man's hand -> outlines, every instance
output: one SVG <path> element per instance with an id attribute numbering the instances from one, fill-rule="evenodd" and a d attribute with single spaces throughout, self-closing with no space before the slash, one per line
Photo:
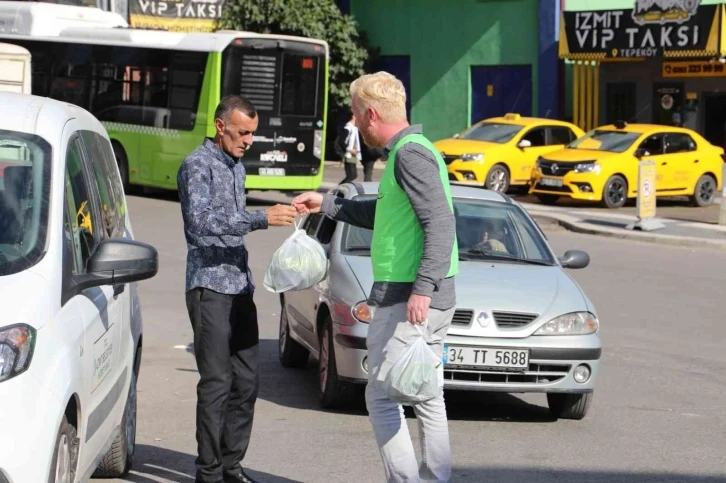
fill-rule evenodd
<path id="1" fill-rule="evenodd" d="M 292 205 L 283 205 L 277 204 L 267 209 L 266 212 L 268 222 L 268 226 L 284 227 L 292 225 L 297 215 L 297 211 Z"/>
<path id="2" fill-rule="evenodd" d="M 306 192 L 293 199 L 293 205 L 299 214 L 320 213 L 323 201 L 323 194 L 316 192 Z"/>
<path id="3" fill-rule="evenodd" d="M 407 306 L 407 313 L 408 321 L 413 324 L 423 324 L 427 319 L 431 298 L 427 296 L 412 294 L 409 299 Z"/>

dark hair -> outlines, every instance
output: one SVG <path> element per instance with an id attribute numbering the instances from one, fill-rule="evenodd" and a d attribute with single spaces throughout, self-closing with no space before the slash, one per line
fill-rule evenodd
<path id="1" fill-rule="evenodd" d="M 255 118 L 257 115 L 257 111 L 250 101 L 244 97 L 239 95 L 229 95 L 221 99 L 221 100 L 215 111 L 215 119 L 221 119 L 227 122 L 229 114 L 235 110 L 238 110 L 250 118 Z"/>

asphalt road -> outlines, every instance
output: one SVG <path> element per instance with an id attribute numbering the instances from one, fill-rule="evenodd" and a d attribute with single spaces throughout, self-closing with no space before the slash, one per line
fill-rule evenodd
<path id="1" fill-rule="evenodd" d="M 447 393 L 453 454 L 453 482 L 717 482 L 726 482 L 726 350 L 726 326 L 720 305 L 726 280 L 726 253 L 702 251 L 570 234 L 559 229 L 547 234 L 559 254 L 570 248 L 587 249 L 593 261 L 587 269 L 570 272 L 588 293 L 600 312 L 604 345 L 602 372 L 590 414 L 583 421 L 555 421 L 547 414 L 545 397 L 455 393 Z M 382 469 L 364 405 L 344 412 L 322 412 L 317 405 L 316 370 L 312 361 L 306 370 L 283 370 L 277 360 L 278 298 L 261 287 L 266 263 L 291 229 L 275 229 L 253 233 L 248 237 L 253 271 L 259 287 L 256 294 L 261 332 L 261 385 L 252 443 L 244 463 L 260 482 L 383 482 Z M 184 303 L 185 248 L 178 202 L 158 196 L 128 198 L 136 238 L 153 244 L 160 250 L 160 274 L 141 285 L 145 332 L 145 347 L 140 378 L 136 462 L 126 482 L 193 482 L 195 453 L 195 387 L 198 377 L 190 346 L 192 333 Z M 278 193 L 265 193 L 265 199 L 290 199 Z M 413 435 L 417 435 L 414 417 L 408 420 Z M 250 200 L 255 206 L 264 208 L 268 201 Z"/>

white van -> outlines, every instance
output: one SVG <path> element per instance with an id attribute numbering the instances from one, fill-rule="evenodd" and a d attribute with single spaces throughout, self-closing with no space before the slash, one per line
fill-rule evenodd
<path id="1" fill-rule="evenodd" d="M 21 46 L 5 43 L 0 43 L 0 91 L 5 91 L 29 94 L 31 93 L 31 55 L 29 51 Z"/>
<path id="2" fill-rule="evenodd" d="M 158 271 L 158 253 L 153 247 L 134 240 L 125 198 L 109 138 L 101 123 L 85 110 L 69 104 L 30 95 L 0 92 L 0 308 L 0 426 L 4 437 L 0 438 L 0 483 L 74 482 L 87 480 L 91 475 L 118 477 L 129 471 L 134 455 L 136 424 L 136 383 L 139 371 L 143 341 L 141 315 L 136 282 L 153 277 Z"/>

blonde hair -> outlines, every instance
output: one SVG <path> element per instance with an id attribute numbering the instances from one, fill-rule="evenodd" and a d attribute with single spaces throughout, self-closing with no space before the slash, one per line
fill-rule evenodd
<path id="1" fill-rule="evenodd" d="M 374 108 L 380 116 L 382 121 L 388 123 L 406 121 L 406 93 L 402 82 L 389 73 L 381 71 L 376 73 L 363 75 L 351 83 L 350 88 L 351 98 L 358 97 L 362 109 Z"/>

